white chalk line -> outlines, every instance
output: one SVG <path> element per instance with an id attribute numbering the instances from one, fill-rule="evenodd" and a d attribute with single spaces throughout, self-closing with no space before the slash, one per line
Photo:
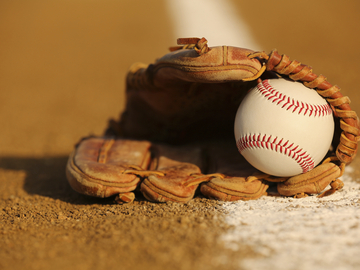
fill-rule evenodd
<path id="1" fill-rule="evenodd" d="M 342 178 L 345 184 L 344 189 L 330 196 L 319 199 L 315 196 L 300 199 L 269 197 L 263 197 L 258 200 L 245 202 L 242 201 L 224 204 L 224 209 L 229 212 L 225 222 L 235 227 L 221 238 L 228 248 L 235 250 L 241 245 L 246 244 L 252 246 L 256 252 L 263 256 L 259 258 L 242 260 L 241 265 L 244 269 L 356 269 L 360 266 L 360 184 L 354 181 L 346 174 Z"/>
<path id="2" fill-rule="evenodd" d="M 166 0 L 167 8 L 173 23 L 175 36 L 179 38 L 193 37 L 206 38 L 210 47 L 226 45 L 246 48 L 254 50 L 261 50 L 261 48 L 255 41 L 250 32 L 249 28 L 246 23 L 240 19 L 230 1 L 224 0 Z"/>

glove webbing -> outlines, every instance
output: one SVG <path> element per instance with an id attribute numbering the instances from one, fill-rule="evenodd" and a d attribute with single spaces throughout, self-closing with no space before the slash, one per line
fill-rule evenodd
<path id="1" fill-rule="evenodd" d="M 357 151 L 357 143 L 360 139 L 359 120 L 356 113 L 349 107 L 350 99 L 342 95 L 338 86 L 330 84 L 323 75 L 319 76 L 313 73 L 311 67 L 302 64 L 295 60 L 294 61 L 290 61 L 289 57 L 285 55 L 280 56 L 276 51 L 272 51 L 267 62 L 267 70 L 272 70 L 280 74 L 287 75 L 293 80 L 303 82 L 305 86 L 315 89 L 320 95 L 326 99 L 333 108 L 335 116 L 340 117 L 340 127 L 342 131 L 340 142 L 336 150 L 336 154 L 341 162 L 348 163 L 352 161 Z"/>
<path id="2" fill-rule="evenodd" d="M 248 58 L 253 58 L 257 57 L 265 60 L 266 71 L 273 71 L 279 74 L 286 75 L 291 79 L 295 81 L 301 81 L 306 87 L 314 89 L 323 97 L 328 101 L 332 108 L 335 116 L 340 118 L 340 127 L 342 131 L 339 144 L 336 150 L 336 154 L 339 160 L 344 163 L 350 163 L 354 158 L 357 151 L 357 144 L 360 139 L 359 119 L 355 111 L 351 110 L 350 104 L 350 99 L 346 96 L 341 95 L 339 86 L 330 84 L 323 75 L 317 75 L 313 73 L 311 67 L 303 64 L 295 60 L 291 61 L 287 55 L 279 55 L 277 51 L 275 50 L 268 55 L 262 52 L 257 52 L 249 55 Z M 262 68 L 255 77 L 260 77 L 263 71 Z"/>

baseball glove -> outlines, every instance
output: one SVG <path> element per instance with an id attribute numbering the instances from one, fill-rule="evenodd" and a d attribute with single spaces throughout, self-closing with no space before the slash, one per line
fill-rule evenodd
<path id="1" fill-rule="evenodd" d="M 134 64 L 127 73 L 126 96 L 126 108 L 119 121 L 110 120 L 108 128 L 103 136 L 83 138 L 76 146 L 68 161 L 66 172 L 70 185 L 78 192 L 92 196 L 105 197 L 117 195 L 116 201 L 120 203 L 133 201 L 135 197 L 134 191 L 140 191 L 146 199 L 158 202 L 172 201 L 186 202 L 192 199 L 197 191 L 209 198 L 225 201 L 256 199 L 266 194 L 301 197 L 311 194 L 328 195 L 343 187 L 343 183 L 338 179 L 343 173 L 346 164 L 350 163 L 355 157 L 360 136 L 359 120 L 355 112 L 351 110 L 349 98 L 342 95 L 339 88 L 330 84 L 323 75 L 315 75 L 310 67 L 295 61 L 290 61 L 288 56 L 273 51 L 269 54 L 230 46 L 208 47 L 206 38 L 186 38 L 178 40 L 178 47 L 169 48 L 171 52 L 149 65 Z M 249 90 L 262 80 L 281 77 L 301 82 L 309 88 L 313 89 L 329 103 L 333 111 L 336 125 L 332 146 L 323 162 L 311 171 L 293 177 L 281 178 L 265 174 L 253 168 L 237 151 L 233 130 L 235 115 L 241 101 Z M 331 188 L 323 192 L 329 184 Z"/>

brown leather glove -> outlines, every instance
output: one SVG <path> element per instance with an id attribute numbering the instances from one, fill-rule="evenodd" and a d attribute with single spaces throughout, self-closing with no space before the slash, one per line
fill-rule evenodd
<path id="1" fill-rule="evenodd" d="M 309 66 L 304 65 L 274 51 L 269 54 L 228 46 L 208 48 L 206 39 L 189 38 L 177 40 L 180 47 L 172 47 L 170 52 L 151 65 L 137 64 L 133 65 L 128 72 L 126 90 L 127 99 L 126 108 L 119 121 L 111 120 L 108 128 L 104 136 L 86 138 L 79 142 L 70 157 L 67 167 L 67 175 L 70 185 L 78 192 L 92 196 L 105 197 L 116 195 L 119 203 L 132 201 L 135 197 L 133 191 L 140 190 L 147 200 L 162 202 L 167 201 L 187 202 L 192 199 L 197 190 L 207 197 L 225 201 L 256 199 L 266 194 L 269 186 L 277 185 L 277 195 L 302 197 L 308 194 L 319 194 L 330 184 L 332 188 L 320 195 L 329 195 L 344 185 L 337 178 L 342 175 L 345 165 L 353 160 L 357 151 L 357 143 L 360 137 L 359 120 L 355 112 L 351 110 L 348 97 L 342 96 L 338 87 L 330 84 L 323 75 L 315 75 Z M 248 91 L 262 79 L 284 77 L 303 82 L 305 86 L 314 89 L 327 100 L 333 109 L 336 125 L 332 147 L 326 159 L 314 169 L 306 173 L 289 178 L 278 178 L 259 172 L 246 162 L 237 150 L 233 132 L 235 115 L 241 101 Z"/>

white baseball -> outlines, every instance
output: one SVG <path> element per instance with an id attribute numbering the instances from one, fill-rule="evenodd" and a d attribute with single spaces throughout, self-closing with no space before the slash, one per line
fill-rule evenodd
<path id="1" fill-rule="evenodd" d="M 263 80 L 248 93 L 240 105 L 236 115 L 234 128 L 236 141 L 239 151 L 252 166 L 265 173 L 276 176 L 285 177 L 297 175 L 311 170 L 324 158 L 330 147 L 334 131 L 334 123 L 331 106 L 315 90 L 305 87 L 302 83 L 281 79 Z"/>

